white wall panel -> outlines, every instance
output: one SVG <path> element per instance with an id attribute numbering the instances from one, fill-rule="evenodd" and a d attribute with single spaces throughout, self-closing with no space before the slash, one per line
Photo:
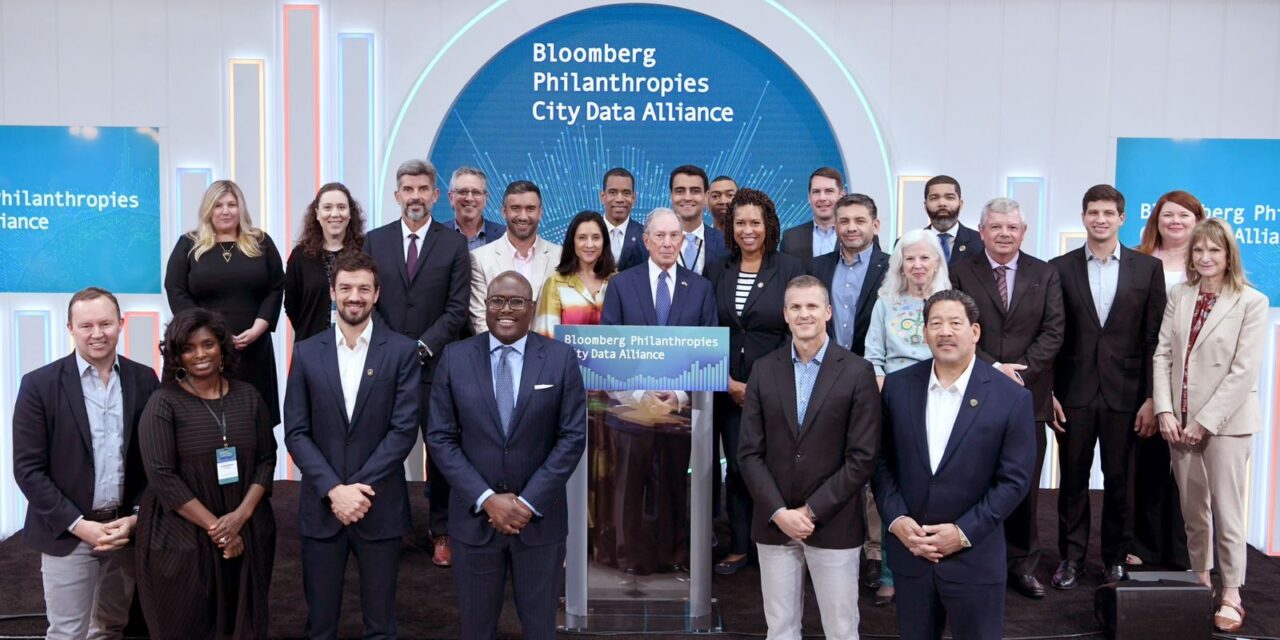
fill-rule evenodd
<path id="1" fill-rule="evenodd" d="M 113 8 L 110 25 L 113 34 L 112 79 L 113 110 L 116 124 L 135 124 L 139 126 L 160 126 L 165 123 L 169 90 L 167 72 L 168 60 L 164 35 L 166 26 L 166 3 L 162 0 L 118 0 L 111 4 Z M 168 134 L 167 128 L 163 128 L 162 135 Z"/>
<path id="2" fill-rule="evenodd" d="M 1167 37 L 1169 74 L 1166 87 L 1196 88 L 1191 91 L 1182 91 L 1167 103 L 1166 127 L 1171 131 L 1178 131 L 1180 137 L 1218 137 L 1222 61 L 1225 47 L 1233 45 L 1224 36 L 1225 3 L 1203 1 L 1198 2 L 1172 2 Z M 1280 24 L 1273 24 L 1273 35 Z"/>
<path id="3" fill-rule="evenodd" d="M 5 122 L 9 124 L 40 124 L 60 122 L 58 35 L 56 5 L 40 0 L 5 0 L 0 6 L 3 31 L 0 35 L 0 67 L 5 77 Z"/>
<path id="4" fill-rule="evenodd" d="M 1111 75 L 1109 85 L 1112 103 L 1122 108 L 1113 110 L 1110 129 L 1113 135 L 1121 137 L 1154 137 L 1163 135 L 1168 107 L 1171 102 L 1184 100 L 1182 92 L 1168 92 L 1168 54 L 1171 46 L 1186 46 L 1187 43 L 1170 43 L 1168 31 L 1170 16 L 1169 1 L 1132 2 L 1116 5 L 1114 14 L 1113 53 L 1110 60 Z"/>
<path id="5" fill-rule="evenodd" d="M 1226 138 L 1249 137 L 1280 137 L 1280 41 L 1276 33 L 1280 30 L 1280 2 L 1252 1 L 1231 2 L 1227 5 L 1223 35 L 1226 42 L 1218 72 L 1221 76 L 1218 90 L 1219 110 L 1219 135 Z"/>

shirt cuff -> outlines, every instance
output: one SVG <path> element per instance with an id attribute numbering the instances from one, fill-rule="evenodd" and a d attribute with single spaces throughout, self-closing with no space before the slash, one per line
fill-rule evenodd
<path id="1" fill-rule="evenodd" d="M 775 511 L 770 517 L 769 521 L 771 522 L 775 519 L 777 515 L 786 510 L 786 508 L 785 507 L 781 507 L 776 510 Z"/>
<path id="2" fill-rule="evenodd" d="M 420 340 L 418 340 L 417 343 L 420 348 L 425 351 L 428 357 L 434 357 L 433 353 L 429 346 L 424 343 Z"/>
<path id="3" fill-rule="evenodd" d="M 953 523 L 953 526 L 955 526 L 960 538 L 962 548 L 967 549 L 972 547 L 972 544 L 963 531 L 957 524 Z"/>
<path id="4" fill-rule="evenodd" d="M 886 529 L 887 531 L 891 532 L 893 525 L 903 518 L 908 516 L 899 516 L 891 521 Z"/>
<path id="5" fill-rule="evenodd" d="M 541 518 L 542 514 L 530 503 L 522 496 L 518 496 L 517 499 L 533 512 L 537 517 Z"/>
<path id="6" fill-rule="evenodd" d="M 481 494 L 475 503 L 474 510 L 477 514 L 483 512 L 483 504 L 488 498 L 496 494 L 495 490 L 488 489 Z"/>
<path id="7" fill-rule="evenodd" d="M 84 515 L 80 515 L 67 527 L 67 531 L 74 535 L 74 530 L 78 523 L 84 519 Z"/>

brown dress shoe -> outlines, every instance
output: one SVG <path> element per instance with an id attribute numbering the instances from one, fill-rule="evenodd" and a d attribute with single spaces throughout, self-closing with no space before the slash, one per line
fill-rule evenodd
<path id="1" fill-rule="evenodd" d="M 434 547 L 432 561 L 434 565 L 441 567 L 450 567 L 452 563 L 451 560 L 451 553 L 450 540 L 448 536 L 438 536 L 434 538 Z"/>

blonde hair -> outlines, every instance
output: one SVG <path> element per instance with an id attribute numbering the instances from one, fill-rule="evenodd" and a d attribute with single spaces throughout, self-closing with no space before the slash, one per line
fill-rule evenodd
<path id="1" fill-rule="evenodd" d="M 197 228 L 185 234 L 194 242 L 190 254 L 197 262 L 203 254 L 211 250 L 216 243 L 216 235 L 211 222 L 212 213 L 219 200 L 230 192 L 236 200 L 239 208 L 236 245 L 244 255 L 251 258 L 262 255 L 261 244 L 265 235 L 263 231 L 252 226 L 250 215 L 243 193 L 236 183 L 230 180 L 216 180 L 208 187 L 202 199 Z"/>
<path id="2" fill-rule="evenodd" d="M 912 229 L 902 236 L 894 249 L 881 287 L 878 292 L 879 298 L 891 300 L 900 298 L 906 295 L 908 290 L 908 281 L 902 273 L 905 249 L 923 243 L 933 255 L 938 266 L 933 279 L 926 293 L 926 299 L 934 293 L 951 288 L 947 263 L 940 243 L 935 233 L 926 229 Z"/>
<path id="3" fill-rule="evenodd" d="M 1195 268 L 1193 256 L 1195 246 L 1201 242 L 1207 242 L 1221 247 L 1225 253 L 1226 271 L 1223 277 L 1223 288 L 1233 292 L 1241 292 L 1250 283 L 1246 280 L 1239 249 L 1230 227 L 1225 221 L 1215 218 L 1205 218 L 1196 224 L 1192 232 L 1185 267 L 1187 284 L 1194 287 L 1199 285 L 1201 277 Z"/>

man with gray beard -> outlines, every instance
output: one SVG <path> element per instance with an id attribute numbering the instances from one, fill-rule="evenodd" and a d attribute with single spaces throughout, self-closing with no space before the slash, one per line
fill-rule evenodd
<path id="1" fill-rule="evenodd" d="M 963 204 L 960 185 L 956 179 L 946 175 L 937 175 L 925 183 L 924 204 L 930 223 L 926 228 L 936 234 L 943 248 L 948 264 L 957 259 L 982 253 L 984 245 L 979 233 L 959 223 L 959 217 Z"/>

